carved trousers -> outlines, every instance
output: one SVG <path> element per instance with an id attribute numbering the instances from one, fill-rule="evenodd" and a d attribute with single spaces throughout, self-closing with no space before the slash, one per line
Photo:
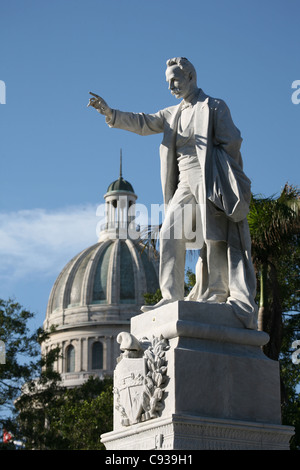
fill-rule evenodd
<path id="1" fill-rule="evenodd" d="M 160 233 L 160 250 L 161 254 L 160 273 L 160 286 L 163 298 L 167 299 L 180 300 L 184 299 L 184 288 L 186 243 L 192 240 L 195 234 L 196 223 L 198 236 L 202 231 L 201 226 L 202 222 L 201 217 L 201 212 L 199 207 L 202 176 L 200 166 L 196 166 L 187 170 L 180 171 L 179 183 L 177 189 L 167 210 L 166 215 Z M 218 301 L 226 301 L 228 294 L 228 277 L 227 244 L 223 241 L 205 240 L 204 248 L 209 274 L 206 280 L 206 288 L 201 298 L 206 299 L 216 296 Z"/>
<path id="2" fill-rule="evenodd" d="M 246 249 L 242 245 L 238 224 L 230 223 L 230 242 L 209 240 L 202 238 L 202 247 L 196 269 L 196 284 L 186 300 L 226 302 L 245 312 L 245 316 L 242 320 L 246 326 L 251 328 L 255 327 L 255 318 L 257 307 L 254 300 L 256 285 L 255 275 L 251 259 L 251 241 L 248 235 L 244 241 Z M 199 205 L 203 199 L 200 192 L 202 177 L 200 166 L 181 171 L 177 189 L 167 209 L 160 233 L 160 286 L 163 299 L 184 300 L 184 291 L 186 244 L 195 233 L 195 224 L 197 224 L 197 234 L 201 233 L 201 212 Z"/>

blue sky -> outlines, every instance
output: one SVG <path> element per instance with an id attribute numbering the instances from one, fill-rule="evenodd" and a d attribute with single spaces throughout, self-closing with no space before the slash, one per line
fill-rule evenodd
<path id="1" fill-rule="evenodd" d="M 300 106 L 292 103 L 292 83 L 299 78 L 300 3 L 296 0 L 188 0 L 184 2 L 176 0 L 2 0 L 0 14 L 1 67 L 0 78 L 6 85 L 6 104 L 0 104 L 0 298 L 14 296 L 23 305 L 36 313 L 35 327 L 42 324 L 50 290 L 59 272 L 71 257 L 96 241 L 96 207 L 103 202 L 103 196 L 109 184 L 118 177 L 120 147 L 123 152 L 123 176 L 131 182 L 138 196 L 138 202 L 148 206 L 162 202 L 158 152 L 161 136 L 142 137 L 107 127 L 102 116 L 87 106 L 90 90 L 103 96 L 112 108 L 138 112 L 153 112 L 177 102 L 169 93 L 164 74 L 166 59 L 176 56 L 187 56 L 197 69 L 199 86 L 209 95 L 224 99 L 230 107 L 233 118 L 243 137 L 242 153 L 245 171 L 252 182 L 252 192 L 269 196 L 280 192 L 285 183 L 299 185 L 299 138 Z"/>

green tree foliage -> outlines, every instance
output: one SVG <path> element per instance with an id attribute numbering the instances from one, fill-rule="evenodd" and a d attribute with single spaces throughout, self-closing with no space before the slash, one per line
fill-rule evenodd
<path id="1" fill-rule="evenodd" d="M 28 326 L 28 321 L 34 317 L 33 313 L 25 309 L 18 303 L 10 299 L 8 301 L 0 299 L 0 338 L 5 345 L 5 363 L 0 365 L 0 420 L 1 428 L 9 431 L 17 440 L 24 437 L 23 430 L 21 431 L 17 416 L 21 403 L 25 413 L 26 408 L 31 409 L 35 401 L 46 404 L 50 401 L 50 396 L 56 393 L 57 383 L 59 376 L 52 369 L 52 364 L 57 356 L 57 350 L 53 350 L 46 358 L 41 358 L 40 343 L 47 338 L 47 334 L 41 329 L 31 333 Z M 6 449 L 14 446 L 11 441 L 7 444 L 1 443 L 0 447 Z M 33 428 L 33 422 L 26 418 L 28 429 Z M 34 427 L 38 427 L 37 420 L 34 420 Z"/>
<path id="2" fill-rule="evenodd" d="M 23 441 L 25 449 L 44 450 L 52 447 L 59 449 L 63 448 L 63 442 L 61 438 L 49 424 L 49 419 L 53 409 L 57 409 L 61 405 L 65 391 L 61 384 L 61 379 L 59 374 L 53 370 L 53 362 L 57 359 L 58 349 L 53 349 L 42 362 L 42 368 L 39 375 L 36 379 L 28 381 L 23 387 L 20 395 L 15 403 L 15 417 L 10 428 L 17 439 Z"/>
<path id="3" fill-rule="evenodd" d="M 59 435 L 64 449 L 71 450 L 101 450 L 105 448 L 100 441 L 100 435 L 113 430 L 113 415 L 112 410 L 113 406 L 112 379 L 108 378 L 102 379 L 90 377 L 88 381 L 81 386 L 76 388 L 67 390 L 63 396 L 59 407 L 53 408 L 49 414 L 49 420 L 52 431 Z M 49 447 L 54 449 L 57 447 Z"/>
<path id="4" fill-rule="evenodd" d="M 148 305 L 154 305 L 162 299 L 162 297 L 160 289 L 156 289 L 158 290 L 154 293 L 146 293 L 144 294 L 145 304 Z"/>
<path id="5" fill-rule="evenodd" d="M 112 430 L 112 409 L 113 403 L 112 378 L 101 379 L 90 377 L 83 385 L 70 389 L 61 386 L 59 382 L 47 380 L 42 385 L 40 380 L 27 384 L 26 389 L 16 404 L 18 413 L 14 430 L 14 435 L 18 434 L 24 442 L 26 449 L 43 450 L 100 450 L 105 448 L 100 441 L 101 434 Z"/>
<path id="6" fill-rule="evenodd" d="M 4 364 L 0 364 L 0 429 L 6 429 L 12 434 L 13 439 L 7 443 L 0 442 L 0 450 L 9 450 L 15 448 L 14 442 L 21 441 L 25 449 L 44 450 L 69 450 L 92 449 L 96 450 L 105 448 L 100 441 L 101 434 L 112 430 L 112 408 L 113 404 L 112 379 L 91 378 L 81 386 L 73 389 L 67 389 L 61 385 L 61 376 L 54 370 L 53 365 L 59 354 L 59 349 L 50 350 L 46 357 L 41 357 L 40 343 L 47 339 L 49 334 L 39 329 L 31 335 L 28 325 L 28 321 L 33 318 L 34 314 L 22 308 L 18 303 L 11 300 L 5 301 L 0 299 L 0 339 L 4 342 L 6 355 Z"/>
<path id="7" fill-rule="evenodd" d="M 300 364 L 295 364 L 292 360 L 292 355 L 295 350 L 291 348 L 294 341 L 300 338 L 300 316 L 298 311 L 298 314 L 288 315 L 283 324 L 283 338 L 280 357 L 280 367 L 283 386 L 282 389 L 282 420 L 283 424 L 291 425 L 295 427 L 295 434 L 291 441 L 291 449 L 300 449 L 300 398 L 299 394 L 300 374 Z"/>
<path id="8" fill-rule="evenodd" d="M 101 434 L 111 431 L 113 427 L 112 419 L 113 415 L 112 410 L 113 405 L 112 378 L 106 378 L 102 380 L 98 378 L 90 377 L 83 385 L 70 389 L 63 387 L 57 382 L 48 380 L 42 384 L 39 380 L 26 385 L 25 389 L 16 404 L 16 418 L 9 424 L 15 438 L 21 439 L 24 443 L 24 448 L 30 450 L 101 450 L 105 448 L 100 441 Z"/>
<path id="9" fill-rule="evenodd" d="M 296 188 L 286 185 L 278 198 L 253 197 L 248 218 L 252 242 L 252 255 L 257 275 L 259 312 L 258 323 L 259 329 L 267 332 L 270 336 L 270 341 L 264 348 L 265 354 L 272 359 L 279 360 L 281 375 L 282 416 L 283 424 L 295 426 L 295 435 L 291 441 L 291 449 L 300 449 L 300 408 L 299 399 L 300 365 L 292 363 L 292 351 L 291 347 L 294 340 L 299 339 L 300 327 L 300 213 L 300 191 Z"/>
<path id="10" fill-rule="evenodd" d="M 196 282 L 196 276 L 194 272 L 189 268 L 186 270 L 185 289 L 185 295 L 187 296 L 194 286 Z"/>
<path id="11" fill-rule="evenodd" d="M 278 198 L 272 197 L 268 198 L 258 197 L 252 197 L 248 219 L 252 243 L 252 256 L 258 279 L 259 291 L 259 304 L 258 327 L 270 335 L 270 340 L 263 350 L 267 356 L 274 360 L 278 360 L 281 348 L 283 333 L 282 315 L 284 306 L 284 298 L 290 298 L 287 294 L 287 284 L 280 273 L 284 271 L 284 264 L 289 256 L 294 252 L 298 242 L 300 223 L 299 213 L 300 191 L 295 188 L 286 185 Z"/>
<path id="12" fill-rule="evenodd" d="M 3 416 L 7 411 L 11 411 L 13 407 L 13 400 L 19 395 L 21 386 L 33 376 L 31 375 L 39 369 L 39 365 L 36 360 L 39 356 L 40 352 L 36 334 L 29 334 L 29 330 L 27 326 L 28 321 L 35 315 L 24 309 L 16 302 L 12 300 L 7 301 L 0 299 L 0 338 L 3 342 L 5 346 L 5 363 L 0 365 L 0 416 Z"/>
<path id="13" fill-rule="evenodd" d="M 279 358 L 283 385 L 282 390 L 283 399 L 282 410 L 283 423 L 291 425 L 295 427 L 295 435 L 291 442 L 291 449 L 300 449 L 300 398 L 299 394 L 300 374 L 300 364 L 295 364 L 292 360 L 292 355 L 294 351 L 292 347 L 293 342 L 300 339 L 300 238 L 298 235 L 295 239 L 295 244 L 291 248 L 290 252 L 281 258 L 280 269 L 278 273 L 278 277 L 280 289 L 280 297 L 282 300 L 283 320 L 282 341 L 280 354 Z"/>

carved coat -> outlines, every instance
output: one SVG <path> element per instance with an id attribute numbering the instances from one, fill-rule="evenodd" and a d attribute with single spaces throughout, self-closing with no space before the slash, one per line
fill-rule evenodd
<path id="1" fill-rule="evenodd" d="M 194 131 L 198 158 L 204 175 L 200 200 L 201 214 L 204 239 L 229 241 L 228 236 L 230 228 L 227 224 L 238 222 L 243 233 L 248 227 L 245 221 L 249 208 L 251 193 L 250 182 L 243 172 L 243 165 L 240 150 L 242 139 L 239 131 L 233 123 L 230 112 L 224 101 L 207 96 L 203 91 L 199 90 L 198 100 L 195 106 L 194 121 Z M 178 168 L 175 145 L 178 119 L 182 102 L 178 105 L 166 108 L 154 114 L 131 113 L 114 110 L 112 120 L 107 122 L 109 126 L 126 130 L 142 135 L 149 135 L 163 132 L 163 138 L 160 148 L 162 190 L 165 204 L 169 204 L 176 190 L 178 183 Z"/>

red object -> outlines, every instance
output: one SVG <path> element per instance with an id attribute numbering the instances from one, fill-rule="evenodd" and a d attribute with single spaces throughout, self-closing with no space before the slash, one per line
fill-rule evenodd
<path id="1" fill-rule="evenodd" d="M 12 438 L 12 436 L 9 432 L 4 429 L 3 432 L 3 441 L 4 443 L 8 443 Z"/>

